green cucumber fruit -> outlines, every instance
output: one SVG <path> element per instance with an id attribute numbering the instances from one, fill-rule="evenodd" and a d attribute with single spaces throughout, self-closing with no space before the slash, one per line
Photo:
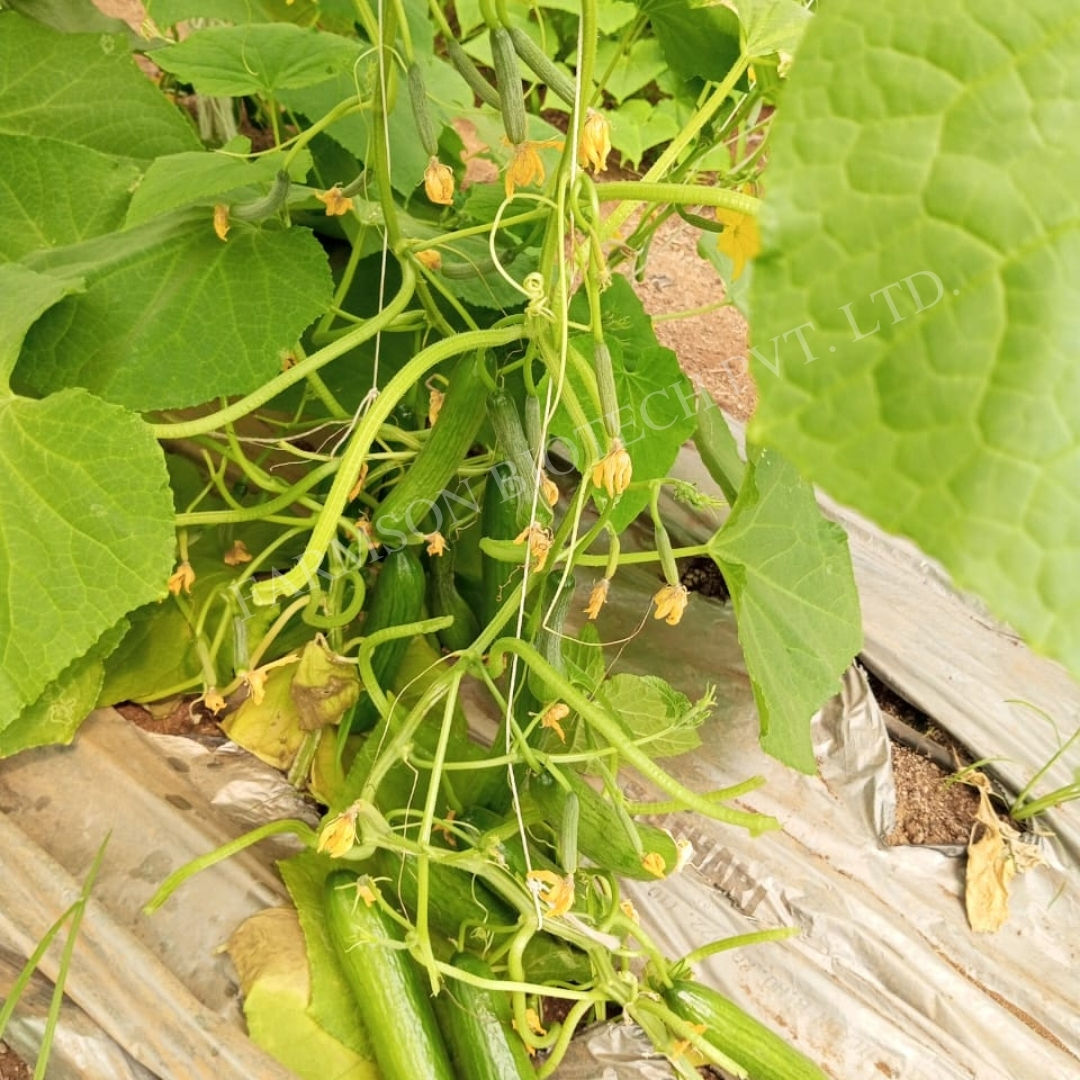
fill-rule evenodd
<path id="1" fill-rule="evenodd" d="M 464 355 L 456 364 L 450 376 L 448 391 L 430 435 L 405 474 L 401 477 L 375 511 L 372 521 L 373 530 L 380 540 L 395 548 L 438 529 L 442 515 L 433 512 L 439 499 L 467 455 L 485 419 L 485 397 L 487 390 L 480 368 L 481 357 Z"/>
<path id="2" fill-rule="evenodd" d="M 643 880 L 655 880 L 657 876 L 643 865 L 643 855 L 653 853 L 663 858 L 665 873 L 672 873 L 679 862 L 679 851 L 672 836 L 667 831 L 651 825 L 628 821 L 576 771 L 566 769 L 562 772 L 578 802 L 577 850 L 598 867 L 628 878 Z M 567 792 L 547 773 L 531 776 L 529 790 L 531 798 L 553 828 L 560 829 L 566 812 Z M 640 851 L 627 831 L 627 823 L 635 829 L 640 845 Z"/>
<path id="3" fill-rule="evenodd" d="M 426 588 L 426 577 L 418 558 L 408 547 L 401 547 L 384 558 L 366 610 L 363 629 L 366 636 L 385 628 L 411 623 L 421 619 Z M 372 667 L 379 685 L 385 692 L 400 667 L 408 648 L 410 638 L 402 637 L 379 645 L 372 655 Z M 378 718 L 378 710 L 369 694 L 365 694 L 357 704 L 351 719 L 351 731 L 362 732 L 371 728 Z"/>
<path id="4" fill-rule="evenodd" d="M 511 1025 L 512 1013 L 509 995 L 504 992 L 482 988 L 460 980 L 448 979 L 435 1004 L 437 1018 L 449 1049 L 459 1080 L 528 1080 L 536 1075 L 524 1044 Z M 485 961 L 469 953 L 459 953 L 452 958 L 451 964 L 465 973 L 487 979 L 495 978 Z"/>
<path id="5" fill-rule="evenodd" d="M 671 987 L 663 989 L 663 997 L 671 1009 L 682 1019 L 692 1024 L 704 1026 L 703 1038 L 731 1060 L 744 1067 L 752 1080 L 827 1080 L 826 1074 L 806 1057 L 717 991 L 690 980 L 676 980 Z"/>
<path id="6" fill-rule="evenodd" d="M 377 903 L 368 906 L 357 890 L 358 876 L 342 869 L 329 873 L 324 886 L 324 906 L 328 934 L 366 1030 L 370 1033 L 375 1059 L 383 1080 L 456 1080 L 449 1056 L 432 1007 L 423 974 L 403 946 L 401 928 L 383 912 Z"/>

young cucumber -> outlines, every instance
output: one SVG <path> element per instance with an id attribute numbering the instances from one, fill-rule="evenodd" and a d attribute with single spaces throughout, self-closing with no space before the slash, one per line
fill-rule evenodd
<path id="1" fill-rule="evenodd" d="M 396 547 L 436 529 L 441 522 L 434 512 L 437 502 L 465 458 L 485 418 L 484 400 L 487 388 L 480 371 L 481 358 L 465 355 L 453 368 L 446 397 L 427 441 L 412 464 L 375 511 L 372 521 L 373 530 L 381 540 Z M 427 528 L 430 519 L 434 519 L 433 528 Z"/>
<path id="2" fill-rule="evenodd" d="M 579 816 L 577 838 L 577 850 L 597 866 L 622 876 L 642 880 L 654 880 L 657 876 L 643 861 L 646 856 L 657 855 L 663 860 L 663 874 L 671 874 L 678 864 L 679 852 L 672 836 L 665 830 L 649 825 L 625 820 L 610 803 L 589 785 L 579 773 L 566 768 L 563 774 L 577 798 Z M 530 778 L 529 794 L 551 827 L 560 830 L 566 813 L 567 792 L 546 772 Z M 634 828 L 640 843 L 640 851 L 628 831 L 627 826 Z"/>
<path id="3" fill-rule="evenodd" d="M 528 1080 L 536 1076 L 524 1044 L 511 1027 L 511 1008 L 508 994 L 475 986 L 462 980 L 448 979 L 445 988 L 436 999 L 436 1014 L 459 1080 Z M 453 957 L 452 964 L 462 972 L 492 980 L 494 975 L 486 963 L 472 954 L 460 953 Z"/>
<path id="4" fill-rule="evenodd" d="M 386 628 L 416 621 L 421 618 L 426 586 L 425 574 L 417 557 L 410 549 L 403 547 L 385 556 L 366 611 L 363 627 L 365 635 Z M 397 672 L 408 649 L 410 638 L 403 637 L 384 643 L 376 648 L 372 657 L 372 667 L 379 685 L 385 692 Z M 365 694 L 357 704 L 351 723 L 351 730 L 355 732 L 367 731 L 378 719 L 378 711 L 370 696 Z"/>
<path id="5" fill-rule="evenodd" d="M 427 598 L 429 612 L 432 617 L 451 615 L 454 619 L 453 624 L 438 633 L 439 642 L 451 651 L 467 649 L 479 635 L 480 627 L 476 614 L 466 600 L 458 592 L 454 570 L 454 554 L 452 546 L 441 555 L 430 557 Z"/>
<path id="6" fill-rule="evenodd" d="M 505 133 L 510 143 L 515 146 L 524 143 L 527 138 L 527 118 L 517 57 L 513 42 L 508 31 L 502 27 L 492 27 L 489 33 L 490 43 Z"/>
<path id="7" fill-rule="evenodd" d="M 422 972 L 402 945 L 401 929 L 375 903 L 369 906 L 356 888 L 359 879 L 349 871 L 335 870 L 327 877 L 324 888 L 324 906 L 329 936 L 364 1025 L 370 1036 L 382 1080 L 455 1080 L 447 1049 L 437 1023 Z"/>
<path id="8" fill-rule="evenodd" d="M 668 1005 L 678 1016 L 692 1024 L 704 1026 L 703 1038 L 732 1060 L 745 1068 L 753 1080 L 827 1080 L 826 1075 L 811 1061 L 722 995 L 710 988 L 689 980 L 677 980 L 662 993 Z"/>

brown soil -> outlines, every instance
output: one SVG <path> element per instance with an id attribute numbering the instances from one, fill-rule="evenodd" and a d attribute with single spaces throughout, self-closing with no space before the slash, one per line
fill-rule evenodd
<path id="1" fill-rule="evenodd" d="M 31 1080 L 31 1071 L 23 1061 L 4 1043 L 0 1041 L 0 1080 Z"/>
<path id="2" fill-rule="evenodd" d="M 748 370 L 748 355 L 747 325 L 739 312 L 732 306 L 719 307 L 704 314 L 683 318 L 666 317 L 715 304 L 724 298 L 724 283 L 711 264 L 696 253 L 699 231 L 679 217 L 671 217 L 659 226 L 648 254 L 644 279 L 634 287 L 648 313 L 661 319 L 654 324 L 659 342 L 675 351 L 683 369 L 694 382 L 705 386 L 723 409 L 741 421 L 748 420 L 756 405 L 757 392 Z"/>
<path id="3" fill-rule="evenodd" d="M 933 762 L 907 747 L 892 742 L 892 758 L 897 797 L 896 826 L 886 840 L 891 845 L 967 845 L 979 803 L 977 791 L 962 782 L 946 783 L 948 774 Z"/>

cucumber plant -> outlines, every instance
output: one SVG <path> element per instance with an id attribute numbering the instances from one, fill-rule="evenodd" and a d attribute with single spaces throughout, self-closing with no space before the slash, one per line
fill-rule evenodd
<path id="1" fill-rule="evenodd" d="M 838 0 L 817 16 L 793 0 L 553 4 L 419 3 L 152 0 L 139 35 L 76 3 L 64 17 L 0 10 L 0 315 L 0 569 L 10 586 L 1 607 L 0 755 L 67 739 L 94 704 L 195 697 L 253 751 L 281 764 L 328 809 L 321 830 L 276 822 L 248 839 L 293 830 L 311 850 L 283 868 L 317 962 L 334 971 L 312 994 L 357 992 L 359 1011 L 395 978 L 401 993 L 342 1037 L 390 1075 L 467 1074 L 482 1036 L 444 1046 L 428 998 L 483 1004 L 508 1070 L 552 1074 L 581 1020 L 621 1010 L 638 1021 L 684 1077 L 699 1059 L 740 1075 L 816 1075 L 807 1061 L 686 981 L 686 964 L 667 961 L 620 891 L 620 875 L 662 881 L 691 855 L 669 831 L 640 817 L 690 811 L 760 834 L 778 823 L 735 804 L 759 779 L 707 793 L 686 788 L 663 758 L 693 749 L 713 699 L 694 703 L 660 676 L 608 671 L 619 645 L 605 634 L 605 605 L 629 564 L 656 568 L 650 634 L 673 634 L 690 604 L 677 560 L 710 557 L 727 579 L 767 752 L 798 770 L 815 771 L 808 721 L 860 647 L 859 611 L 845 539 L 782 451 L 880 517 L 935 541 L 934 551 L 984 585 L 980 564 L 934 524 L 945 499 L 908 440 L 943 417 L 898 389 L 897 358 L 930 346 L 913 330 L 935 268 L 912 265 L 889 192 L 930 172 L 932 138 L 904 146 L 911 169 L 883 179 L 880 129 L 856 148 L 847 174 L 833 153 L 867 108 L 848 68 L 841 117 L 817 117 L 855 0 Z M 621 273 L 639 265 L 660 222 L 677 212 L 695 224 L 739 303 L 749 279 L 764 405 L 743 458 L 708 395 L 696 394 Z M 611 180 L 602 173 L 626 97 L 623 56 L 662 56 L 666 91 L 686 108 L 640 178 Z M 678 546 L 665 519 L 666 494 L 703 508 L 715 500 L 670 474 L 680 446 L 693 437 L 731 512 L 707 543 Z M 1069 586 L 1040 613 L 1009 590 L 1002 609 L 1070 662 Z M 836 451 L 844 426 L 813 411 L 852 385 L 868 400 L 851 455 Z M 802 155 L 822 200 L 858 175 L 858 191 L 819 232 L 802 196 Z M 972 521 L 994 502 L 985 457 L 952 480 Z M 463 168 L 457 120 L 473 126 L 500 178 L 478 182 Z M 882 243 L 898 276 L 873 284 L 894 322 L 842 291 L 865 282 Z M 1074 36 L 1034 41 L 1025 22 L 1018 56 L 1058 49 L 1048 69 L 1076 72 Z M 1062 141 L 1046 171 L 1049 207 L 1063 204 L 1072 144 Z M 408 1004 L 410 1045 L 390 1050 L 377 1028 Z M 804 249 L 835 270 L 824 315 Z M 860 466 L 869 445 L 896 482 L 885 495 Z M 470 734 L 465 710 L 487 709 L 498 726 L 492 743 Z M 915 191 L 911 210 L 931 254 L 943 244 Z M 635 772 L 663 801 L 631 801 L 622 780 Z M 654 542 L 626 551 L 620 537 L 640 518 Z M 1006 19 L 948 0 L 956 20 Z M 930 19 L 934 6 L 918 0 L 897 24 Z M 542 1000 L 568 1001 L 565 1019 L 544 1021 Z M 1000 213 L 964 223 L 971 231 L 1016 221 Z M 776 217 L 760 213 L 776 165 Z M 1068 236 L 1066 206 L 1046 242 Z M 837 258 L 859 238 L 861 262 Z"/>

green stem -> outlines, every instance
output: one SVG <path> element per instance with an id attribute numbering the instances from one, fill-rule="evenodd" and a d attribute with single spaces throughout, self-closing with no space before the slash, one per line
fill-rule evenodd
<path id="1" fill-rule="evenodd" d="M 721 207 L 754 216 L 759 213 L 761 200 L 739 191 L 709 186 L 690 184 L 649 182 L 642 180 L 600 182 L 595 184 L 597 197 L 602 201 L 623 200 L 623 205 L 631 205 L 637 202 Z M 617 209 L 605 222 L 605 233 L 610 236 L 610 220 L 618 213 Z"/>
<path id="2" fill-rule="evenodd" d="M 350 438 L 334 481 L 304 552 L 294 567 L 287 574 L 258 583 L 252 590 L 252 600 L 257 605 L 268 604 L 283 596 L 291 596 L 307 586 L 321 565 L 337 527 L 337 522 L 346 505 L 349 493 L 381 425 L 408 391 L 424 377 L 431 368 L 452 356 L 507 344 L 520 339 L 525 332 L 521 324 L 503 329 L 465 332 L 437 342 L 418 353 L 397 372 L 370 407 Z M 402 266 L 404 273 L 408 265 L 406 261 Z"/>
<path id="3" fill-rule="evenodd" d="M 694 950 L 682 957 L 676 966 L 684 966 L 688 968 L 711 956 L 736 948 L 773 941 L 784 940 L 797 936 L 801 931 L 796 927 L 784 927 L 733 936 L 709 943 Z"/>
<path id="4" fill-rule="evenodd" d="M 295 819 L 284 819 L 260 826 L 206 854 L 190 861 L 169 875 L 143 909 L 144 914 L 151 915 L 166 902 L 173 892 L 192 876 L 240 852 L 253 844 L 271 836 L 289 833 L 295 835 L 308 846 L 314 849 L 317 843 L 317 835 L 306 822 Z"/>
<path id="5" fill-rule="evenodd" d="M 654 562 L 660 560 L 662 555 L 657 551 L 643 551 L 641 552 L 624 552 L 619 555 L 618 562 L 620 566 Z M 707 544 L 672 548 L 672 554 L 676 559 L 707 555 L 709 552 Z M 575 558 L 575 565 L 582 566 L 607 566 L 609 559 L 608 554 L 598 555 L 581 554 Z"/>

